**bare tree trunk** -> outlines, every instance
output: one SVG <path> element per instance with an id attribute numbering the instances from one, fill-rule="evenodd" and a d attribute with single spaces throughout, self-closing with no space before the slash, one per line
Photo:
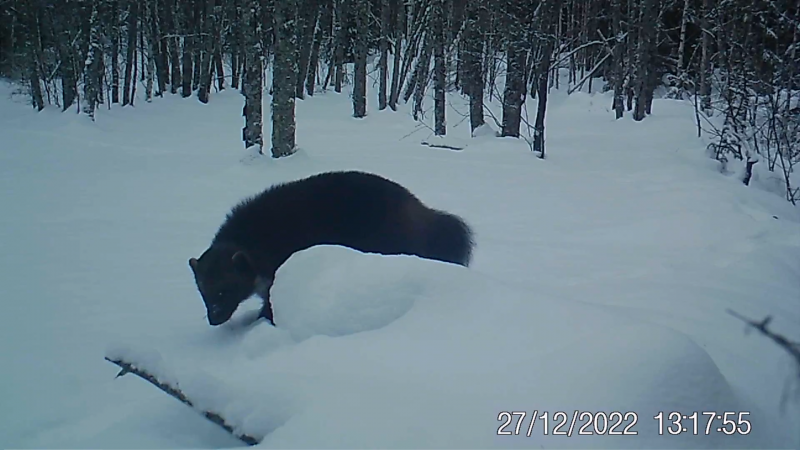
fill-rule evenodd
<path id="1" fill-rule="evenodd" d="M 354 54 L 355 62 L 354 66 L 353 93 L 353 116 L 357 118 L 361 118 L 365 117 L 367 113 L 366 100 L 367 64 L 368 45 L 366 33 L 358 33 L 355 38 L 354 47 Z M 366 30 L 369 19 L 369 3 L 365 0 L 353 0 L 354 8 L 355 30 Z"/>
<path id="2" fill-rule="evenodd" d="M 548 39 L 542 49 L 540 59 L 540 66 L 538 70 L 537 97 L 537 113 L 535 121 L 534 130 L 533 151 L 538 152 L 540 157 L 544 159 L 545 151 L 545 122 L 546 106 L 549 87 L 550 60 L 553 50 L 553 42 Z"/>
<path id="3" fill-rule="evenodd" d="M 429 80 L 430 72 L 430 61 L 433 49 L 432 39 L 426 34 L 421 58 L 418 61 L 413 78 L 417 79 L 414 85 L 413 97 L 413 116 L 414 120 L 419 120 L 419 116 L 422 111 L 424 96 Z M 408 97 L 408 90 L 406 95 Z"/>
<path id="4" fill-rule="evenodd" d="M 142 41 L 146 41 L 147 45 L 146 49 L 142 45 L 142 56 L 145 67 L 144 75 L 146 84 L 145 87 L 145 102 L 151 102 L 153 92 L 155 69 L 155 63 L 157 56 L 157 45 L 153 31 L 154 27 L 151 21 L 153 18 L 153 0 L 145 0 L 144 5 L 145 9 L 143 17 L 143 31 L 140 35 Z"/>
<path id="5" fill-rule="evenodd" d="M 464 60 L 462 67 L 464 81 L 462 83 L 465 94 L 469 96 L 470 104 L 470 115 L 471 133 L 484 124 L 483 98 L 484 94 L 483 59 L 484 33 L 487 13 L 484 0 L 468 0 L 463 56 Z"/>
<path id="6" fill-rule="evenodd" d="M 120 75 L 119 66 L 120 40 L 121 38 L 119 24 L 119 5 L 118 1 L 113 1 L 110 6 L 111 25 L 110 26 L 111 34 L 110 38 L 111 42 L 111 74 L 112 78 L 111 89 L 111 103 L 115 104 L 119 104 Z"/>
<path id="7" fill-rule="evenodd" d="M 380 58 L 378 63 L 379 75 L 378 109 L 382 110 L 386 109 L 388 102 L 387 96 L 388 82 L 388 67 L 389 45 L 389 32 L 391 16 L 389 0 L 381 0 L 380 38 L 379 43 Z"/>
<path id="8" fill-rule="evenodd" d="M 205 9 L 211 13 L 206 16 L 202 29 L 209 38 L 203 39 L 203 48 L 200 71 L 200 80 L 198 94 L 198 100 L 203 103 L 208 103 L 213 81 L 213 75 L 214 63 L 213 58 L 217 47 L 216 30 L 218 21 L 215 0 L 204 0 L 205 4 Z"/>
<path id="9" fill-rule="evenodd" d="M 272 111 L 272 144 L 271 153 L 274 158 L 289 156 L 296 151 L 295 99 L 298 76 L 297 62 L 295 21 L 298 14 L 297 5 L 294 0 L 282 0 L 275 3 L 274 12 L 274 28 L 275 38 L 274 49 Z"/>
<path id="10" fill-rule="evenodd" d="M 320 6 L 318 0 L 303 0 L 302 6 L 297 13 L 298 19 L 296 46 L 298 50 L 297 64 L 298 68 L 297 78 L 295 82 L 296 97 L 302 99 L 304 96 L 304 88 L 309 70 L 311 55 L 313 48 L 313 41 L 319 18 Z"/>
<path id="11" fill-rule="evenodd" d="M 314 39 L 311 52 L 306 79 L 306 94 L 313 97 L 315 91 L 316 81 L 319 65 L 319 58 L 322 42 L 324 38 L 325 31 L 330 29 L 332 18 L 332 9 L 331 2 L 327 2 L 321 8 L 319 21 L 314 34 Z"/>
<path id="12" fill-rule="evenodd" d="M 245 39 L 242 30 L 242 13 L 241 0 L 232 0 L 231 4 L 232 11 L 231 28 L 232 26 L 231 37 L 232 41 L 231 56 L 231 87 L 239 90 L 240 84 L 242 62 L 245 58 L 243 48 Z"/>
<path id="13" fill-rule="evenodd" d="M 217 83 L 217 88 L 220 92 L 225 89 L 225 75 L 221 52 L 218 44 L 215 49 L 214 58 L 214 63 L 215 69 L 214 71 L 216 75 Z"/>
<path id="14" fill-rule="evenodd" d="M 654 0 L 642 0 L 639 12 L 638 26 L 639 36 L 636 55 L 635 102 L 633 117 L 634 121 L 640 121 L 644 119 L 646 115 L 646 109 L 648 82 L 651 63 L 650 58 L 650 47 L 652 36 L 652 30 L 649 29 L 650 20 L 650 16 L 653 12 L 652 4 Z"/>
<path id="15" fill-rule="evenodd" d="M 182 79 L 179 50 L 178 26 L 175 16 L 177 9 L 175 0 L 165 0 L 165 19 L 170 33 L 174 36 L 167 39 L 171 70 L 170 79 L 170 92 L 175 95 L 178 91 L 178 87 L 182 81 Z"/>
<path id="16" fill-rule="evenodd" d="M 334 66 L 334 91 L 341 94 L 344 75 L 344 47 L 346 43 L 346 32 L 343 21 L 344 15 L 343 0 L 333 0 L 335 5 L 334 10 L 334 34 L 335 46 L 333 62 Z"/>
<path id="17" fill-rule="evenodd" d="M 159 3 L 165 0 L 152 0 L 151 11 L 147 19 L 150 23 L 149 31 L 150 35 L 149 41 L 150 47 L 154 57 L 155 67 L 157 78 L 157 90 L 156 95 L 162 96 L 166 89 L 169 77 L 168 73 L 167 44 L 162 34 L 162 25 L 159 14 Z"/>
<path id="18" fill-rule="evenodd" d="M 434 135 L 443 136 L 446 134 L 446 97 L 445 93 L 446 83 L 446 72 L 444 50 L 445 43 L 444 28 L 445 13 L 444 8 L 444 0 L 434 0 L 432 20 L 434 63 Z"/>
<path id="19" fill-rule="evenodd" d="M 87 114 L 94 122 L 95 118 L 95 110 L 98 103 L 99 105 L 99 92 L 101 91 L 100 80 L 100 63 L 103 57 L 100 41 L 100 26 L 98 18 L 98 7 L 96 1 L 93 1 L 89 23 L 89 30 L 90 34 L 88 51 L 84 65 L 84 103 L 83 112 Z"/>
<path id="20" fill-rule="evenodd" d="M 615 112 L 615 118 L 618 119 L 622 118 L 624 113 L 624 82 L 625 74 L 624 51 L 625 42 L 622 38 L 622 30 L 623 23 L 622 21 L 621 0 L 612 0 L 612 6 L 613 10 L 612 15 L 612 29 L 614 34 L 613 61 L 613 78 L 614 88 L 613 108 Z"/>
<path id="21" fill-rule="evenodd" d="M 711 102 L 711 75 L 710 52 L 711 40 L 708 16 L 711 10 L 711 0 L 703 0 L 703 7 L 701 15 L 701 31 L 702 35 L 701 42 L 700 92 L 701 98 L 701 108 L 705 114 L 709 115 L 712 113 Z"/>
<path id="22" fill-rule="evenodd" d="M 633 111 L 633 105 L 636 62 L 636 52 L 637 36 L 639 35 L 637 27 L 638 21 L 636 17 L 637 12 L 636 3 L 637 0 L 627 0 L 627 18 L 628 28 L 627 43 L 628 61 L 626 79 L 626 106 L 628 111 Z"/>
<path id="23" fill-rule="evenodd" d="M 503 108 L 501 136 L 519 137 L 521 121 L 521 112 L 526 94 L 526 78 L 525 74 L 526 60 L 526 52 L 523 47 L 523 33 L 519 24 L 509 25 L 514 29 L 510 34 L 506 52 L 507 58 L 506 84 L 503 99 Z"/>
<path id="24" fill-rule="evenodd" d="M 190 25 L 192 22 L 191 18 L 192 14 L 190 2 L 186 2 L 181 5 L 181 20 L 179 21 L 181 25 L 180 29 L 184 35 L 182 46 L 182 87 L 181 96 L 185 98 L 191 96 L 193 80 L 193 66 L 192 55 L 194 51 L 194 37 L 191 35 L 194 31 Z"/>
<path id="25" fill-rule="evenodd" d="M 245 126 L 243 130 L 243 140 L 246 148 L 257 145 L 260 152 L 263 148 L 262 88 L 263 84 L 263 74 L 260 36 L 262 28 L 260 20 L 260 0 L 246 0 L 243 10 L 243 21 L 242 25 L 245 29 L 245 50 L 246 66 L 242 88 L 245 98 L 243 113 L 245 120 Z"/>
<path id="26" fill-rule="evenodd" d="M 127 48 L 126 65 L 123 86 L 123 97 L 122 106 L 131 105 L 133 100 L 132 96 L 135 91 L 135 76 L 133 73 L 134 66 L 136 65 L 136 45 L 138 33 L 138 2 L 132 0 L 129 7 L 128 26 Z"/>
<path id="27" fill-rule="evenodd" d="M 395 9 L 394 20 L 395 24 L 393 32 L 394 45 L 392 78 L 388 102 L 388 106 L 395 111 L 397 110 L 397 102 L 400 94 L 401 74 L 401 55 L 403 38 L 405 34 L 401 28 L 404 23 L 403 19 L 405 15 L 405 9 L 401 0 L 386 0 L 391 2 Z"/>
<path id="28" fill-rule="evenodd" d="M 193 91 L 199 89 L 203 70 L 203 62 L 206 45 L 208 38 L 203 32 L 206 19 L 204 12 L 205 6 L 205 0 L 196 0 L 192 2 L 194 8 L 188 7 L 192 10 L 189 15 L 191 25 L 189 33 L 196 35 L 193 39 L 192 54 L 193 65 L 192 86 Z"/>
<path id="29" fill-rule="evenodd" d="M 684 0 L 681 22 L 678 53 L 677 72 L 677 76 L 679 84 L 678 89 L 679 98 L 681 98 L 686 88 L 687 79 L 685 59 L 686 47 L 686 37 L 687 27 L 689 20 L 689 16 L 690 0 Z"/>

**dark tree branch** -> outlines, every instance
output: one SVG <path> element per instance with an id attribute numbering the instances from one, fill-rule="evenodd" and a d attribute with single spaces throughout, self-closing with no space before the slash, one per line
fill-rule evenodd
<path id="1" fill-rule="evenodd" d="M 183 403 L 193 409 L 199 412 L 210 421 L 216 424 L 249 446 L 257 445 L 259 440 L 246 434 L 240 434 L 235 432 L 234 428 L 227 423 L 224 418 L 215 412 L 198 410 L 194 405 L 179 388 L 171 386 L 158 380 L 156 377 L 144 370 L 137 367 L 132 363 L 121 360 L 113 359 L 106 357 L 104 359 L 120 367 L 121 371 L 117 374 L 115 378 L 131 373 L 147 381 L 162 391 Z"/>
<path id="2" fill-rule="evenodd" d="M 797 373 L 797 381 L 800 381 L 800 343 L 791 341 L 784 336 L 773 332 L 768 327 L 773 317 L 769 316 L 759 322 L 747 318 L 729 309 L 726 312 L 743 321 L 750 327 L 755 329 L 789 353 L 794 360 Z M 789 383 L 782 395 L 780 407 L 784 409 L 791 393 L 791 385 Z M 796 384 L 795 394 L 800 394 L 800 384 Z"/>
<path id="3" fill-rule="evenodd" d="M 800 367 L 800 343 L 794 342 L 779 334 L 777 334 L 768 329 L 768 326 L 772 319 L 771 315 L 766 317 L 766 318 L 759 322 L 747 318 L 739 314 L 732 310 L 728 309 L 727 312 L 733 316 L 741 320 L 767 337 L 784 349 L 793 357 Z"/>

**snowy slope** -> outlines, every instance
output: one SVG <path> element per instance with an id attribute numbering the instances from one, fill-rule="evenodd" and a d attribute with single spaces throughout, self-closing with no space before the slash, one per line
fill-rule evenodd
<path id="1" fill-rule="evenodd" d="M 468 144 L 462 152 L 419 146 L 431 133 L 402 112 L 374 111 L 365 120 L 352 119 L 348 96 L 329 93 L 298 103 L 298 154 L 278 162 L 241 151 L 241 96 L 231 91 L 213 96 L 210 104 L 170 97 L 123 110 L 103 111 L 93 125 L 85 117 L 46 110 L 38 115 L 8 98 L 5 86 L 0 105 L 0 246 L 2 384 L 0 390 L 0 448 L 229 448 L 241 443 L 187 408 L 131 375 L 115 380 L 116 368 L 102 359 L 110 351 L 150 362 L 249 432 L 266 436 L 261 447 L 415 448 L 476 447 L 800 448 L 800 408 L 796 401 L 780 412 L 780 398 L 793 372 L 790 359 L 766 338 L 745 334 L 743 324 L 724 312 L 728 307 L 753 318 L 774 314 L 773 329 L 800 341 L 800 214 L 779 197 L 720 175 L 695 136 L 690 105 L 658 99 L 653 116 L 640 123 L 613 120 L 606 95 L 553 93 L 547 115 L 548 160 L 537 160 L 524 142 L 483 134 L 470 140 L 463 101 L 452 96 L 448 142 Z M 429 205 L 462 215 L 475 229 L 478 245 L 471 269 L 408 257 L 380 257 L 336 247 L 319 247 L 296 254 L 281 270 L 272 292 L 278 328 L 244 325 L 257 302 L 248 302 L 226 327 L 209 328 L 186 260 L 203 252 L 231 205 L 273 183 L 338 168 L 374 171 L 404 184 Z M 543 436 L 540 421 L 528 436 L 497 436 L 500 411 L 575 411 L 636 412 L 638 436 Z M 747 436 L 657 436 L 657 411 L 751 411 L 752 433 Z"/>

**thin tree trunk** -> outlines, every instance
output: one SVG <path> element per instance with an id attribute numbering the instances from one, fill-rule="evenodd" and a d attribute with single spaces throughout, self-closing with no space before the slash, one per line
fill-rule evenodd
<path id="1" fill-rule="evenodd" d="M 431 38 L 426 34 L 425 40 L 423 44 L 423 53 L 417 64 L 413 78 L 417 81 L 414 83 L 413 98 L 413 116 L 414 120 L 419 120 L 419 115 L 422 111 L 424 95 L 429 81 L 430 71 L 430 61 L 433 50 L 433 43 Z"/>
<path id="2" fill-rule="evenodd" d="M 171 70 L 170 79 L 170 92 L 176 95 L 179 86 L 182 82 L 179 48 L 178 25 L 175 16 L 177 9 L 175 0 L 165 0 L 165 17 L 168 30 L 174 36 L 167 39 Z"/>
<path id="3" fill-rule="evenodd" d="M 388 67 L 389 45 L 389 32 L 391 16 L 389 0 L 381 0 L 380 42 L 379 43 L 380 58 L 378 63 L 379 75 L 378 109 L 382 110 L 386 109 L 388 102 L 387 94 L 388 84 Z"/>
<path id="4" fill-rule="evenodd" d="M 432 16 L 434 63 L 434 131 L 435 135 L 442 136 L 446 135 L 446 94 L 445 96 L 446 72 L 444 50 L 445 43 L 444 28 L 445 13 L 444 8 L 444 0 L 434 0 L 434 8 Z"/>
<path id="5" fill-rule="evenodd" d="M 319 56 L 322 43 L 325 33 L 330 27 L 332 18 L 331 15 L 331 7 L 330 2 L 326 2 L 320 13 L 320 18 L 314 34 L 314 39 L 312 47 L 306 80 L 306 94 L 313 97 L 315 91 L 316 81 L 319 65 Z"/>
<path id="6" fill-rule="evenodd" d="M 302 10 L 298 11 L 298 20 L 296 44 L 298 54 L 297 59 L 298 75 L 295 81 L 295 93 L 296 97 L 302 99 L 304 96 L 304 88 L 309 68 L 313 45 L 313 41 L 319 18 L 319 3 L 315 0 L 304 0 L 303 6 Z"/>
<path id="7" fill-rule="evenodd" d="M 703 0 L 703 7 L 701 15 L 701 31 L 702 35 L 701 42 L 700 92 L 701 100 L 701 110 L 708 115 L 712 114 L 711 103 L 711 73 L 710 52 L 711 40 L 708 16 L 710 13 L 711 0 Z"/>
<path id="8" fill-rule="evenodd" d="M 368 44 L 365 33 L 358 33 L 355 38 L 354 49 L 354 55 L 355 61 L 354 65 L 353 90 L 353 116 L 357 118 L 361 118 L 365 117 L 367 113 L 366 100 L 367 64 Z M 355 12 L 355 30 L 366 30 L 369 18 L 369 3 L 365 0 L 353 0 Z"/>
<path id="9" fill-rule="evenodd" d="M 393 63 L 392 78 L 388 102 L 388 106 L 395 111 L 397 110 L 397 101 L 400 93 L 401 59 L 402 45 L 404 33 L 402 31 L 401 27 L 403 23 L 404 11 L 404 6 L 400 0 L 391 0 L 393 5 L 396 9 L 394 16 L 394 40 Z"/>
<path id="10" fill-rule="evenodd" d="M 111 22 L 110 26 L 111 34 L 110 38 L 111 42 L 111 74 L 112 78 L 111 87 L 111 103 L 115 104 L 119 103 L 120 76 L 119 63 L 120 43 L 119 14 L 119 5 L 118 1 L 113 1 L 110 6 L 110 12 Z"/>
<path id="11" fill-rule="evenodd" d="M 184 36 L 182 42 L 182 87 L 181 96 L 185 98 L 191 96 L 193 80 L 193 65 L 192 56 L 194 49 L 194 39 L 191 35 L 194 31 L 190 25 L 192 23 L 191 19 L 191 4 L 188 2 L 182 4 L 181 13 L 180 28 Z"/>
<path id="12" fill-rule="evenodd" d="M 124 106 L 132 104 L 132 96 L 135 91 L 135 75 L 133 71 L 136 64 L 136 45 L 138 33 L 138 2 L 132 0 L 129 7 L 128 26 L 127 49 L 126 63 L 123 86 L 123 98 L 122 105 Z"/>
<path id="13" fill-rule="evenodd" d="M 612 0 L 612 6 L 613 10 L 612 15 L 612 29 L 614 34 L 613 61 L 613 82 L 614 96 L 612 106 L 615 112 L 615 118 L 618 119 L 622 118 L 624 113 L 624 78 L 625 74 L 624 57 L 624 40 L 620 39 L 622 34 L 622 21 L 621 0 Z"/>
<path id="14" fill-rule="evenodd" d="M 488 13 L 485 7 L 484 0 L 468 0 L 467 18 L 464 47 L 464 61 L 462 68 L 464 81 L 463 85 L 465 94 L 469 96 L 470 104 L 469 108 L 471 133 L 484 124 L 483 98 L 484 94 L 483 61 L 484 31 L 486 23 L 486 17 Z"/>
<path id="15" fill-rule="evenodd" d="M 344 47 L 346 43 L 346 32 L 343 23 L 344 12 L 343 11 L 343 0 L 334 0 L 335 5 L 334 16 L 334 34 L 335 38 L 334 63 L 334 91 L 341 94 L 344 78 Z"/>
<path id="16" fill-rule="evenodd" d="M 208 103 L 213 81 L 213 59 L 215 52 L 216 21 L 217 23 L 215 0 L 205 0 L 204 9 L 212 14 L 207 15 L 203 23 L 203 27 L 198 29 L 203 31 L 207 37 L 201 41 L 203 46 L 201 61 L 199 86 L 198 93 L 198 100 L 203 103 Z"/>

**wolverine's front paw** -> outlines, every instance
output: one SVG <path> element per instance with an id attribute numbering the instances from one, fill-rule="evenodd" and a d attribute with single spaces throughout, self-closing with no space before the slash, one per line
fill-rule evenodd
<path id="1" fill-rule="evenodd" d="M 275 326 L 271 306 L 269 303 L 265 303 L 262 308 L 260 312 L 258 317 L 266 319 L 271 325 Z"/>

